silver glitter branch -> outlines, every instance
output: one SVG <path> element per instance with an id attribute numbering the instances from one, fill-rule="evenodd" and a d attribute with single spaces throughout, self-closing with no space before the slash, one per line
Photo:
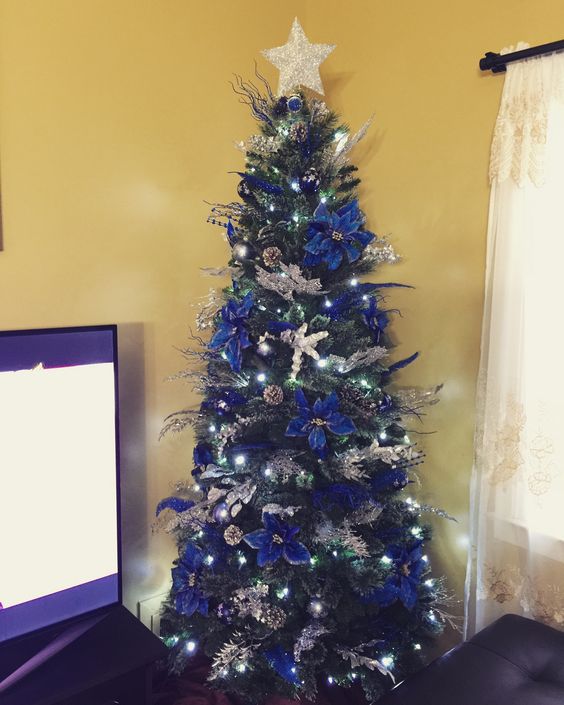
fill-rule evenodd
<path id="1" fill-rule="evenodd" d="M 391 671 L 387 668 L 377 659 L 368 657 L 358 652 L 343 648 L 337 648 L 336 650 L 344 660 L 348 660 L 351 664 L 351 668 L 365 667 L 371 670 L 377 670 L 384 675 L 390 677 L 395 684 L 395 677 Z"/>
<path id="2" fill-rule="evenodd" d="M 378 238 L 364 250 L 363 258 L 363 262 L 373 267 L 375 267 L 381 264 L 395 264 L 402 258 L 395 251 L 392 245 L 384 238 Z"/>
<path id="3" fill-rule="evenodd" d="M 274 503 L 268 503 L 262 507 L 262 513 L 266 513 L 279 515 L 283 517 L 291 517 L 298 511 L 303 508 L 300 506 L 290 506 L 282 507 L 281 505 Z"/>
<path id="4" fill-rule="evenodd" d="M 366 542 L 353 531 L 346 520 L 341 526 L 336 527 L 329 522 L 324 523 L 318 528 L 315 539 L 318 543 L 325 544 L 332 541 L 337 541 L 345 548 L 354 552 L 357 557 L 362 558 L 368 558 L 370 555 Z"/>
<path id="5" fill-rule="evenodd" d="M 236 142 L 235 144 L 236 148 L 245 154 L 250 152 L 264 157 L 268 157 L 276 153 L 279 149 L 281 145 L 281 141 L 279 137 L 258 135 L 252 135 L 245 141 Z"/>
<path id="6" fill-rule="evenodd" d="M 268 272 L 256 264 L 257 278 L 257 282 L 263 287 L 278 294 L 288 301 L 293 301 L 293 293 L 299 294 L 320 295 L 324 293 L 321 287 L 321 283 L 319 279 L 307 279 L 303 276 L 300 268 L 294 264 L 287 265 L 281 262 L 279 266 L 282 272 Z"/>
<path id="7" fill-rule="evenodd" d="M 367 367 L 373 364 L 389 354 L 386 348 L 379 346 L 375 346 L 367 349 L 357 351 L 347 358 L 343 358 L 335 355 L 330 355 L 327 360 L 328 364 L 338 368 L 339 372 L 343 373 L 347 373 L 358 367 Z"/>
<path id="8" fill-rule="evenodd" d="M 291 451 L 280 451 L 273 454 L 269 459 L 267 465 L 271 472 L 271 477 L 275 480 L 280 479 L 283 484 L 287 483 L 291 477 L 299 475 L 305 475 L 305 471 L 303 467 L 294 460 L 295 453 Z"/>
<path id="9" fill-rule="evenodd" d="M 249 641 L 245 637 L 241 632 L 235 632 L 232 637 L 215 655 L 212 662 L 210 672 L 208 676 L 208 682 L 226 675 L 230 666 L 236 662 L 244 662 L 249 659 L 256 647 Z"/>
<path id="10" fill-rule="evenodd" d="M 203 303 L 197 304 L 193 304 L 193 306 L 199 305 L 199 310 L 196 316 L 196 323 L 198 330 L 204 330 L 212 327 L 215 318 L 224 302 L 224 298 L 222 294 L 215 289 L 212 288 L 206 297 L 202 297 Z"/>
<path id="11" fill-rule="evenodd" d="M 316 621 L 303 628 L 294 645 L 294 657 L 297 663 L 300 661 L 301 655 L 304 652 L 312 650 L 321 636 L 329 633 L 329 630 L 322 624 Z"/>

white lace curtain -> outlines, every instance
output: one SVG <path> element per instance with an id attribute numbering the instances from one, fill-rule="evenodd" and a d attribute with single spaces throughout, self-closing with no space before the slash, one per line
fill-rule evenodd
<path id="1" fill-rule="evenodd" d="M 486 285 L 478 391 L 474 465 L 471 490 L 471 551 L 466 590 L 466 633 L 468 637 L 506 612 L 518 613 L 564 629 L 564 54 L 554 54 L 509 65 L 493 139 L 490 168 L 491 189 L 486 270 Z"/>

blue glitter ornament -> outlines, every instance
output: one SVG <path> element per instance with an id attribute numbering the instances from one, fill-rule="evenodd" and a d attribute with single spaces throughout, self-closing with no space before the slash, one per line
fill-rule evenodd
<path id="1" fill-rule="evenodd" d="M 300 179 L 299 183 L 301 191 L 306 194 L 312 194 L 316 193 L 319 189 L 321 184 L 321 180 L 318 173 L 315 169 L 311 168 L 304 172 Z"/>
<path id="2" fill-rule="evenodd" d="M 288 98 L 287 103 L 288 109 L 292 112 L 299 112 L 303 106 L 303 102 L 300 96 L 297 95 L 293 95 Z"/>

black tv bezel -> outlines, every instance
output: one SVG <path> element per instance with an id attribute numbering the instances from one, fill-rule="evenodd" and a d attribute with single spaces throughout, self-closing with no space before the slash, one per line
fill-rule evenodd
<path id="1" fill-rule="evenodd" d="M 99 324 L 101 325 L 78 326 L 5 330 L 0 331 L 0 338 L 11 336 L 41 335 L 45 334 L 49 335 L 87 332 L 106 331 L 112 333 L 112 344 L 114 375 L 115 421 L 116 498 L 117 542 L 117 569 L 118 594 L 117 600 L 106 605 L 93 609 L 54 623 L 23 633 L 0 642 L 0 648 L 43 634 L 59 631 L 81 620 L 100 614 L 122 604 L 123 593 L 122 552 L 122 522 L 121 489 L 120 440 L 119 407 L 119 370 L 118 347 L 118 324 Z"/>

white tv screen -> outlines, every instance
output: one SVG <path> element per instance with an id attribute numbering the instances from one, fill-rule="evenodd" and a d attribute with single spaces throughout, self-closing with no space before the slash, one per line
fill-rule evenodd
<path id="1" fill-rule="evenodd" d="M 84 328 L 4 332 L 0 336 L 0 642 L 114 603 L 120 600 L 117 424 L 116 359 L 116 330 L 113 325 Z"/>

